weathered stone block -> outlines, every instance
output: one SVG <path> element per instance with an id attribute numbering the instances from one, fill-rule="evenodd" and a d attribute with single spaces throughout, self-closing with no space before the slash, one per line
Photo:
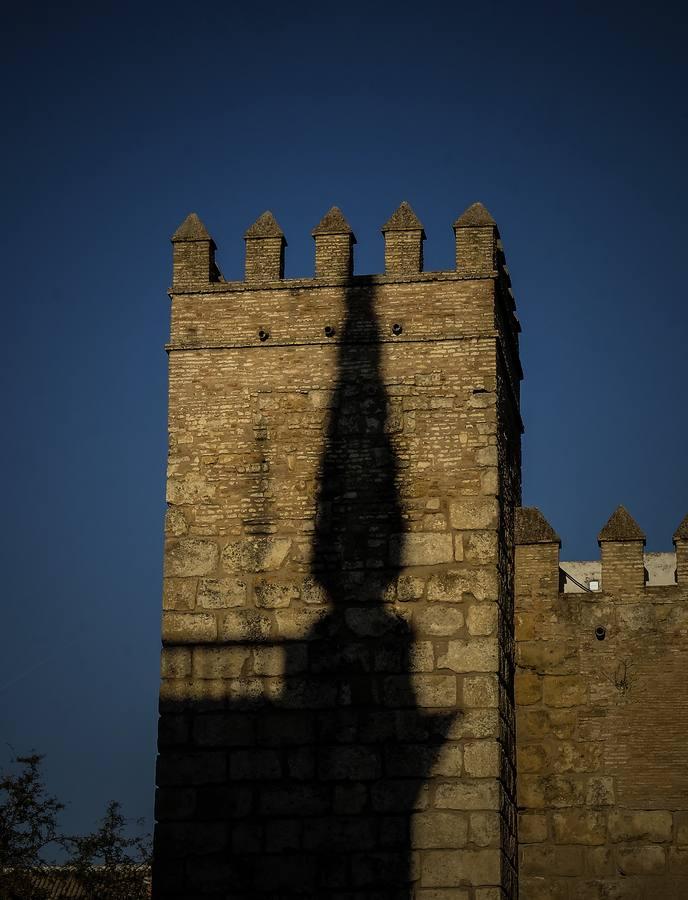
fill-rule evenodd
<path id="1" fill-rule="evenodd" d="M 227 573 L 238 572 L 258 572 L 279 569 L 287 558 L 291 545 L 291 540 L 286 538 L 252 537 L 253 538 L 227 543 L 222 552 L 222 567 Z"/>
<path id="2" fill-rule="evenodd" d="M 523 671 L 517 671 L 515 679 L 515 691 L 516 703 L 520 706 L 531 705 L 539 702 L 542 696 L 542 678 L 535 673 Z"/>
<path id="3" fill-rule="evenodd" d="M 436 637 L 454 636 L 464 627 L 464 616 L 461 610 L 451 607 L 446 607 L 439 609 L 431 607 L 418 610 L 414 618 L 419 633 Z"/>
<path id="4" fill-rule="evenodd" d="M 462 850 L 440 851 L 429 851 L 423 856 L 421 882 L 423 886 L 457 886 L 466 881 L 475 885 L 498 884 L 501 879 L 500 855 L 498 850 L 488 849 L 478 851 Z"/>
<path id="5" fill-rule="evenodd" d="M 253 610 L 246 610 L 238 610 L 222 614 L 219 622 L 218 635 L 221 640 L 232 641 L 259 641 L 269 637 L 274 621 L 266 614 Z"/>
<path id="6" fill-rule="evenodd" d="M 606 814 L 587 810 L 572 809 L 557 811 L 552 815 L 553 837 L 556 844 L 577 844 L 600 845 L 606 843 L 607 833 Z"/>
<path id="7" fill-rule="evenodd" d="M 288 607 L 293 601 L 298 599 L 300 595 L 300 591 L 296 585 L 280 583 L 263 579 L 257 579 L 254 585 L 254 591 L 255 601 L 257 606 L 273 609 Z"/>
<path id="8" fill-rule="evenodd" d="M 400 576 L 397 580 L 397 596 L 400 601 L 405 602 L 416 600 L 422 598 L 425 588 L 425 580 L 411 575 L 406 574 Z"/>
<path id="9" fill-rule="evenodd" d="M 390 540 L 390 563 L 397 563 L 402 566 L 428 566 L 452 562 L 454 558 L 454 550 L 452 534 L 414 532 L 392 536 Z"/>
<path id="10" fill-rule="evenodd" d="M 170 576 L 180 576 L 184 577 L 210 575 L 215 571 L 219 558 L 219 548 L 215 542 L 189 537 L 169 542 L 166 548 L 165 567 L 165 575 Z"/>
<path id="11" fill-rule="evenodd" d="M 499 812 L 484 812 L 471 812 L 469 815 L 469 841 L 481 847 L 494 846 L 499 846 L 501 830 L 500 817 Z"/>
<path id="12" fill-rule="evenodd" d="M 611 842 L 623 842 L 640 841 L 648 843 L 669 841 L 672 839 L 673 819 L 671 812 L 660 810 L 634 810 L 614 809 L 609 812 L 608 826 Z"/>
<path id="13" fill-rule="evenodd" d="M 465 814 L 456 812 L 431 811 L 414 815 L 412 822 L 412 847 L 419 849 L 439 848 L 444 849 L 451 849 L 465 846 L 468 835 L 468 822 Z"/>
<path id="14" fill-rule="evenodd" d="M 163 647 L 161 657 L 161 674 L 163 678 L 181 678 L 188 677 L 191 673 L 191 652 L 190 648 L 180 647 Z"/>
<path id="15" fill-rule="evenodd" d="M 522 812 L 519 816 L 518 833 L 520 843 L 538 843 L 546 841 L 548 836 L 547 818 L 545 814 L 529 812 Z"/>
<path id="16" fill-rule="evenodd" d="M 495 740 L 484 740 L 465 744 L 464 757 L 464 766 L 467 775 L 477 777 L 498 777 L 500 772 L 500 746 Z"/>
<path id="17" fill-rule="evenodd" d="M 215 616 L 206 612 L 183 613 L 177 612 L 164 612 L 162 619 L 162 636 L 163 642 L 172 643 L 198 643 L 214 641 L 217 635 L 217 624 Z"/>
<path id="18" fill-rule="evenodd" d="M 208 609 L 217 609 L 237 607 L 245 605 L 247 596 L 247 581 L 239 577 L 220 579 L 212 579 L 204 578 L 199 581 L 196 600 L 199 606 Z"/>
<path id="19" fill-rule="evenodd" d="M 452 528 L 466 530 L 496 529 L 498 524 L 498 504 L 496 498 L 488 497 L 477 497 L 473 498 L 464 498 L 451 501 L 449 505 L 449 517 Z"/>
<path id="20" fill-rule="evenodd" d="M 497 781 L 493 779 L 475 780 L 464 779 L 462 782 L 444 783 L 437 785 L 435 796 L 435 807 L 439 809 L 474 810 L 496 810 L 499 806 L 499 786 Z"/>
<path id="21" fill-rule="evenodd" d="M 497 672 L 499 661 L 498 644 L 495 638 L 475 638 L 468 640 L 452 640 L 448 642 L 446 653 L 438 656 L 438 667 L 451 669 L 456 672 Z"/>
<path id="22" fill-rule="evenodd" d="M 545 677 L 543 681 L 543 699 L 546 704 L 555 707 L 570 707 L 584 704 L 586 697 L 586 683 L 582 677 L 574 675 L 551 675 Z"/>
<path id="23" fill-rule="evenodd" d="M 192 610 L 195 605 L 196 588 L 197 584 L 196 578 L 177 578 L 165 577 L 163 585 L 163 610 L 184 611 Z"/>
<path id="24" fill-rule="evenodd" d="M 466 623 L 469 633 L 473 636 L 486 636 L 491 634 L 497 629 L 498 615 L 498 608 L 496 604 L 492 603 L 470 606 L 466 615 Z"/>
<path id="25" fill-rule="evenodd" d="M 488 708 L 497 708 L 499 704 L 499 689 L 497 676 L 492 674 L 485 675 L 474 675 L 466 676 L 463 681 L 463 702 L 465 707 Z"/>
<path id="26" fill-rule="evenodd" d="M 250 657 L 250 649 L 246 647 L 227 645 L 218 647 L 194 647 L 193 652 L 193 676 L 202 679 L 213 679 L 234 678 L 240 676 Z"/>
<path id="27" fill-rule="evenodd" d="M 620 847 L 616 849 L 616 857 L 618 869 L 621 875 L 625 876 L 640 875 L 656 875 L 662 873 L 666 867 L 666 851 L 664 847 L 653 845 L 648 846 Z"/>

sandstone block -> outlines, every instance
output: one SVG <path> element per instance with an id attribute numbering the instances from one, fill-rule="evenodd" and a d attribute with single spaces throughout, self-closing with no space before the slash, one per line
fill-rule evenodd
<path id="1" fill-rule="evenodd" d="M 166 548 L 165 567 L 165 574 L 169 576 L 181 576 L 186 577 L 212 574 L 216 568 L 219 558 L 219 548 L 215 542 L 190 537 L 186 537 L 173 542 L 169 542 Z"/>
<path id="2" fill-rule="evenodd" d="M 447 886 L 457 886 L 466 881 L 474 885 L 499 884 L 501 877 L 500 852 L 495 848 L 475 851 L 463 850 L 429 851 L 423 855 L 421 881 L 422 887 Z"/>
<path id="3" fill-rule="evenodd" d="M 277 633 L 283 640 L 297 640 L 305 638 L 308 634 L 326 614 L 326 608 L 317 606 L 312 606 L 303 608 L 279 609 L 274 613 Z"/>
<path id="4" fill-rule="evenodd" d="M 606 843 L 607 831 L 606 814 L 587 810 L 572 809 L 557 811 L 552 816 L 553 836 L 555 843 L 568 845 L 574 844 L 600 845 Z"/>
<path id="5" fill-rule="evenodd" d="M 390 542 L 390 563 L 405 566 L 428 566 L 451 562 L 455 559 L 452 534 L 414 532 L 391 536 Z"/>
<path id="6" fill-rule="evenodd" d="M 464 678 L 463 683 L 463 702 L 465 707 L 474 708 L 497 708 L 499 704 L 499 693 L 498 680 L 496 675 L 487 674 L 489 675 L 471 675 Z"/>
<path id="7" fill-rule="evenodd" d="M 475 777 L 498 777 L 500 770 L 500 746 L 495 740 L 484 740 L 465 744 L 464 757 L 464 766 L 467 775 Z"/>
<path id="8" fill-rule="evenodd" d="M 468 590 L 468 583 L 466 578 L 459 572 L 449 571 L 434 575 L 429 579 L 427 589 L 427 599 L 430 601 L 438 601 L 454 603 L 460 603 L 463 599 L 463 594 L 464 590 Z"/>
<path id="9" fill-rule="evenodd" d="M 435 810 L 417 814 L 412 818 L 412 841 L 411 846 L 417 849 L 428 849 L 432 848 L 451 849 L 462 847 L 466 844 L 468 835 L 468 825 L 466 815 L 458 812 L 448 812 Z"/>
<path id="10" fill-rule="evenodd" d="M 641 841 L 646 843 L 672 841 L 673 819 L 671 812 L 658 810 L 636 810 L 614 809 L 609 812 L 609 835 L 612 842 L 622 842 Z"/>
<path id="11" fill-rule="evenodd" d="M 231 645 L 225 645 L 218 647 L 194 647 L 193 652 L 193 674 L 195 678 L 206 679 L 213 679 L 234 678 L 240 676 L 250 657 L 250 650 L 246 647 Z"/>
<path id="12" fill-rule="evenodd" d="M 473 636 L 486 636 L 491 634 L 497 629 L 498 615 L 498 608 L 496 604 L 492 603 L 470 606 L 466 615 L 466 623 L 469 633 Z"/>
<path id="13" fill-rule="evenodd" d="M 195 504 L 213 498 L 216 492 L 216 486 L 209 483 L 203 475 L 197 472 L 188 472 L 181 476 L 168 479 L 166 501 L 171 504 L 180 505 Z"/>
<path id="14" fill-rule="evenodd" d="M 198 643 L 214 641 L 217 635 L 217 623 L 214 615 L 206 612 L 183 613 L 179 612 L 164 612 L 162 619 L 162 636 L 163 642 L 172 643 Z"/>
<path id="15" fill-rule="evenodd" d="M 247 609 L 224 613 L 220 618 L 219 627 L 219 639 L 229 641 L 239 641 L 243 640 L 254 641 L 259 641 L 269 637 L 273 623 L 271 618 L 265 614 L 254 610 Z"/>
<path id="16" fill-rule="evenodd" d="M 517 705 L 525 706 L 537 703 L 540 701 L 542 694 L 542 678 L 535 673 L 521 670 L 517 670 L 515 678 L 515 696 Z"/>
<path id="17" fill-rule="evenodd" d="M 497 535 L 496 531 L 474 531 L 463 535 L 464 558 L 466 562 L 488 564 L 496 562 L 497 558 Z"/>
<path id="18" fill-rule="evenodd" d="M 274 676 L 290 675 L 304 672 L 308 667 L 308 645 L 304 643 L 291 643 L 287 646 L 267 646 L 254 648 L 254 672 L 259 675 Z"/>
<path id="19" fill-rule="evenodd" d="M 161 657 L 161 674 L 163 678 L 181 678 L 188 677 L 191 673 L 191 652 L 190 648 L 172 646 L 172 647 L 163 647 Z"/>
<path id="20" fill-rule="evenodd" d="M 378 637 L 398 627 L 400 623 L 399 619 L 382 606 L 371 606 L 369 607 L 352 607 L 345 610 L 345 618 L 347 625 L 354 634 L 363 637 Z"/>
<path id="21" fill-rule="evenodd" d="M 498 525 L 498 516 L 499 512 L 497 499 L 492 497 L 476 497 L 474 498 L 464 498 L 451 501 L 449 505 L 449 515 L 452 528 L 466 530 L 496 529 Z"/>
<path id="22" fill-rule="evenodd" d="M 497 708 L 462 710 L 457 713 L 450 724 L 447 736 L 449 740 L 460 740 L 464 738 L 475 738 L 496 737 L 499 732 L 499 714 Z"/>
<path id="23" fill-rule="evenodd" d="M 546 704 L 555 707 L 570 707 L 584 704 L 586 697 L 586 682 L 581 676 L 571 675 L 551 675 L 544 678 L 543 685 L 543 697 Z"/>
<path id="24" fill-rule="evenodd" d="M 521 871 L 522 875 L 542 875 L 552 880 L 553 876 L 580 876 L 584 870 L 584 847 L 578 847 L 554 846 L 546 844 L 528 844 L 521 847 L 520 853 Z M 544 898 L 550 898 L 549 894 L 544 893 L 540 895 Z"/>
<path id="25" fill-rule="evenodd" d="M 481 847 L 494 846 L 499 846 L 501 830 L 499 813 L 490 811 L 481 811 L 469 813 L 469 841 Z"/>
<path id="26" fill-rule="evenodd" d="M 163 609 L 167 610 L 188 611 L 193 609 L 195 605 L 196 585 L 196 578 L 185 578 L 165 577 L 163 585 Z"/>
<path id="27" fill-rule="evenodd" d="M 414 674 L 411 679 L 412 687 L 415 692 L 416 701 L 419 706 L 428 708 L 437 707 L 451 707 L 456 705 L 457 699 L 457 689 L 456 678 L 452 676 L 424 674 Z"/>
<path id="28" fill-rule="evenodd" d="M 326 591 L 315 579 L 309 576 L 303 580 L 301 591 L 301 595 L 304 602 L 308 604 L 319 605 L 327 604 L 328 600 Z"/>
<path id="29" fill-rule="evenodd" d="M 165 516 L 165 534 L 174 537 L 182 536 L 188 532 L 188 525 L 183 510 L 172 507 L 167 509 Z"/>
<path id="30" fill-rule="evenodd" d="M 654 875 L 662 873 L 666 867 L 666 851 L 664 847 L 655 845 L 645 846 L 623 847 L 617 848 L 616 855 L 617 864 L 620 874 L 625 876 L 636 875 Z"/>
<path id="31" fill-rule="evenodd" d="M 498 644 L 496 638 L 473 638 L 469 640 L 452 640 L 448 642 L 446 653 L 438 655 L 438 668 L 448 668 L 456 672 L 496 672 L 499 664 Z"/>
<path id="32" fill-rule="evenodd" d="M 264 579 L 260 579 L 255 582 L 254 587 L 255 602 L 258 607 L 263 607 L 272 609 L 288 607 L 295 600 L 299 598 L 300 594 L 299 588 L 292 584 L 287 584 L 279 583 Z"/>
<path id="33" fill-rule="evenodd" d="M 282 768 L 278 753 L 274 750 L 258 748 L 251 748 L 246 750 L 235 750 L 230 753 L 229 768 L 230 778 L 239 780 L 262 781 L 282 778 Z"/>
<path id="34" fill-rule="evenodd" d="M 252 537 L 228 543 L 222 551 L 222 566 L 227 573 L 239 572 L 259 572 L 279 569 L 287 558 L 292 542 L 286 538 Z"/>
<path id="35" fill-rule="evenodd" d="M 499 784 L 495 779 L 473 780 L 464 779 L 460 782 L 445 783 L 437 785 L 434 806 L 439 809 L 472 810 L 495 810 L 499 808 Z"/>
<path id="36" fill-rule="evenodd" d="M 548 836 L 547 819 L 546 815 L 541 813 L 524 812 L 519 815 L 518 834 L 520 843 L 538 843 L 546 841 Z"/>
<path id="37" fill-rule="evenodd" d="M 209 713 L 195 716 L 193 723 L 193 740 L 197 745 L 205 747 L 229 747 L 245 745 L 252 745 L 254 741 L 253 723 L 248 717 L 237 714 L 220 713 L 216 714 Z"/>
<path id="38" fill-rule="evenodd" d="M 439 609 L 430 607 L 418 610 L 414 618 L 419 633 L 437 637 L 453 636 L 464 627 L 464 616 L 462 611 L 453 607 L 447 607 Z"/>
<path id="39" fill-rule="evenodd" d="M 247 596 L 247 581 L 239 577 L 221 579 L 212 579 L 204 578 L 200 580 L 197 593 L 197 602 L 199 606 L 208 609 L 217 609 L 237 607 L 245 605 Z"/>
<path id="40" fill-rule="evenodd" d="M 576 648 L 572 643 L 568 644 L 563 640 L 550 640 L 518 641 L 516 651 L 516 659 L 519 666 L 533 670 L 540 674 L 566 675 L 575 674 L 578 670 L 579 662 Z"/>
<path id="41" fill-rule="evenodd" d="M 397 580 L 397 596 L 400 601 L 405 602 L 416 600 L 422 598 L 425 588 L 425 583 L 423 579 L 410 575 L 406 574 L 400 576 Z"/>
<path id="42" fill-rule="evenodd" d="M 381 756 L 377 748 L 357 746 L 342 746 L 325 749 L 320 755 L 318 773 L 320 778 L 324 780 L 346 780 L 359 782 L 377 779 L 381 775 L 382 767 Z"/>
<path id="43" fill-rule="evenodd" d="M 595 775 L 588 779 L 588 785 L 585 792 L 585 806 L 614 806 L 614 779 L 608 776 L 600 775 Z"/>

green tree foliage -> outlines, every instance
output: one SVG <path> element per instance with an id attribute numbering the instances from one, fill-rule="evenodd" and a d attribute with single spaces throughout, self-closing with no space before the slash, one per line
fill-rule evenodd
<path id="1" fill-rule="evenodd" d="M 57 815 L 65 807 L 56 798 L 48 795 L 44 785 L 41 770 L 42 756 L 35 754 L 27 756 L 18 756 L 13 761 L 19 768 L 18 772 L 0 772 L 0 898 L 8 897 L 37 898 L 43 895 L 34 885 L 33 874 L 38 866 L 46 862 L 45 855 L 47 848 L 60 842 L 60 836 L 57 829 Z"/>
<path id="2" fill-rule="evenodd" d="M 122 815 L 119 803 L 111 802 L 94 832 L 83 836 L 69 836 L 62 834 L 58 827 L 58 816 L 65 805 L 47 792 L 41 768 L 42 756 L 35 754 L 13 758 L 13 770 L 0 772 L 0 900 L 41 900 L 48 896 L 59 896 L 56 885 L 69 882 L 72 896 L 79 896 L 86 900 L 143 900 L 150 896 L 151 841 L 148 836 L 132 836 L 127 833 L 127 821 Z M 57 867 L 47 854 L 51 847 L 54 853 L 60 848 L 67 852 L 67 861 Z"/>

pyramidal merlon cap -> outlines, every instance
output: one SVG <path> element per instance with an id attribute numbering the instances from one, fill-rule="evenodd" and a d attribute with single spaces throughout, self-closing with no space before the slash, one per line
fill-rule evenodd
<path id="1" fill-rule="evenodd" d="M 467 208 L 457 219 L 454 223 L 454 228 L 469 227 L 481 227 L 496 226 L 496 222 L 483 204 L 477 201 Z"/>
<path id="2" fill-rule="evenodd" d="M 688 541 L 688 513 L 683 519 L 676 530 L 673 536 L 673 541 Z"/>
<path id="3" fill-rule="evenodd" d="M 403 201 L 388 220 L 382 227 L 382 232 L 393 231 L 421 231 L 425 237 L 423 226 L 408 202 Z"/>
<path id="4" fill-rule="evenodd" d="M 561 544 L 560 538 L 538 508 L 534 507 L 516 508 L 515 529 L 515 544 L 554 543 Z"/>
<path id="5" fill-rule="evenodd" d="M 353 234 L 351 227 L 342 212 L 337 206 L 333 206 L 323 217 L 319 223 L 313 229 L 311 233 L 314 236 L 322 234 Z"/>
<path id="6" fill-rule="evenodd" d="M 205 226 L 196 213 L 190 213 L 177 229 L 171 238 L 172 242 L 191 241 L 211 241 L 212 239 Z"/>
<path id="7" fill-rule="evenodd" d="M 598 535 L 598 542 L 605 541 L 641 541 L 645 542 L 646 538 L 644 533 L 635 520 L 625 508 L 621 504 L 613 513 Z"/>
<path id="8" fill-rule="evenodd" d="M 284 234 L 271 211 L 268 210 L 263 213 L 248 229 L 245 233 L 244 238 L 257 238 L 284 237 Z"/>

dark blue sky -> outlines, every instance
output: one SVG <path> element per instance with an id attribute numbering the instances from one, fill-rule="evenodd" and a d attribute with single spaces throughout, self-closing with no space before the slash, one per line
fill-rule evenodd
<path id="1" fill-rule="evenodd" d="M 168 4 L 30 4 L 5 14 L 2 47 L 4 236 L 2 241 L 5 433 L 0 449 L 3 477 L 3 651 L 0 661 L 0 738 L 20 752 L 35 748 L 47 753 L 49 787 L 71 802 L 67 826 L 87 829 L 110 797 L 123 800 L 127 814 L 152 816 L 166 433 L 166 357 L 171 259 L 169 236 L 189 211 L 197 210 L 218 243 L 224 277 L 241 277 L 244 229 L 266 208 L 272 209 L 288 237 L 287 276 L 312 274 L 312 229 L 332 203 L 341 206 L 358 236 L 356 272 L 380 272 L 384 252 L 379 227 L 405 198 L 425 224 L 427 269 L 453 267 L 452 220 L 475 199 L 484 202 L 500 224 L 523 328 L 524 503 L 538 505 L 562 535 L 564 559 L 596 557 L 596 534 L 617 503 L 624 502 L 648 534 L 648 550 L 671 549 L 671 534 L 688 508 L 685 383 L 688 319 L 685 277 L 688 208 L 685 7 L 614 4 L 391 3 L 381 4 Z"/>

